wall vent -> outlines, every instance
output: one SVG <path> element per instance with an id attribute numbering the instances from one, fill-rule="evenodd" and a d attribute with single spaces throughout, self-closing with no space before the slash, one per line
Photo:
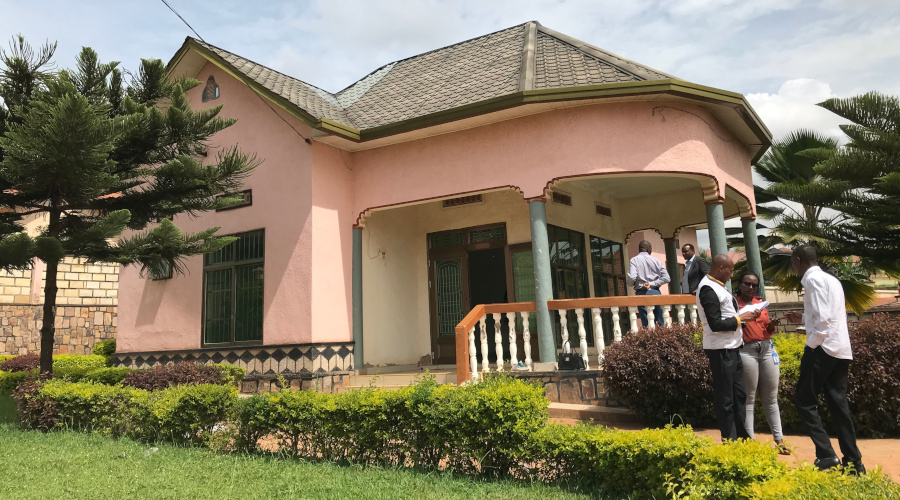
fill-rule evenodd
<path id="1" fill-rule="evenodd" d="M 612 217 L 611 208 L 609 207 L 598 204 L 595 205 L 596 214 L 608 217 Z"/>
<path id="2" fill-rule="evenodd" d="M 568 194 L 560 192 L 554 191 L 551 194 L 551 198 L 554 203 L 556 203 L 568 206 L 572 206 L 572 196 Z"/>
<path id="3" fill-rule="evenodd" d="M 471 204 L 480 203 L 484 202 L 482 194 L 475 194 L 477 195 L 472 195 L 449 199 L 443 200 L 443 207 L 446 208 L 456 207 Z"/>

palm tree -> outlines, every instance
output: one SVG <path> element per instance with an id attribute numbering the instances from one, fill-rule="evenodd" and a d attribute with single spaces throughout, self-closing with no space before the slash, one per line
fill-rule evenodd
<path id="1" fill-rule="evenodd" d="M 798 203 L 798 199 L 810 199 L 812 194 L 819 200 L 836 199 L 839 193 L 829 193 L 834 188 L 824 184 L 815 169 L 817 160 L 802 153 L 806 151 L 837 150 L 838 140 L 809 130 L 800 129 L 777 141 L 754 167 L 755 173 L 767 183 L 767 187 L 754 185 L 758 217 L 772 222 L 772 227 L 760 224 L 759 246 L 762 252 L 763 270 L 767 282 L 785 291 L 797 291 L 801 290 L 800 279 L 791 270 L 789 253 L 776 251 L 781 247 L 791 247 L 806 244 L 816 247 L 820 257 L 820 265 L 841 280 L 848 308 L 860 315 L 874 303 L 876 291 L 867 280 L 873 269 L 866 261 L 838 256 L 831 253 L 828 242 L 816 236 L 819 227 L 842 223 L 845 215 L 832 209 L 824 202 L 816 205 Z M 744 247 L 740 228 L 728 229 L 730 247 Z M 746 264 L 742 262 L 735 271 L 742 271 Z"/>

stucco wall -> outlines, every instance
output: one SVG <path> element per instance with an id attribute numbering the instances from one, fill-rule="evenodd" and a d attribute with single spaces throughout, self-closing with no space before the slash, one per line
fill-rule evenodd
<path id="1" fill-rule="evenodd" d="M 545 186 L 556 178 L 614 173 L 685 173 L 718 178 L 720 195 L 724 196 L 726 183 L 753 201 L 749 151 L 702 108 L 684 103 L 633 102 L 597 104 L 557 110 L 458 132 L 355 153 L 353 160 L 355 190 L 354 211 L 359 214 L 369 209 L 417 200 L 476 191 L 491 187 L 515 186 L 528 198 L 544 195 Z M 652 108 L 663 104 L 690 112 L 686 113 L 669 110 L 662 116 Z"/>
<path id="2" fill-rule="evenodd" d="M 253 206 L 218 212 L 207 212 L 196 218 L 177 217 L 175 222 L 185 232 L 194 232 L 219 225 L 221 235 L 265 228 L 264 345 L 312 342 L 311 313 L 312 221 L 311 148 L 252 91 L 214 66 L 207 64 L 195 78 L 204 81 L 212 74 L 220 88 L 220 99 L 201 104 L 202 84 L 187 93 L 196 110 L 224 105 L 222 116 L 238 118 L 237 123 L 212 137 L 207 162 L 214 162 L 218 149 L 238 143 L 242 151 L 256 154 L 264 163 L 245 181 L 245 187 L 253 190 Z M 203 280 L 202 256 L 186 258 L 187 274 L 170 280 L 153 281 L 139 276 L 138 269 L 132 266 L 124 268 L 120 277 L 118 351 L 127 352 L 200 348 Z M 311 130 L 279 109 L 279 114 L 308 138 Z"/>

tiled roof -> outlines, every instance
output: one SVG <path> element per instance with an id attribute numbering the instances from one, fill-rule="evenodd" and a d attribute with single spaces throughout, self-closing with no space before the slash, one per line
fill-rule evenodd
<path id="1" fill-rule="evenodd" d="M 530 22 L 392 63 L 382 67 L 340 92 L 333 94 L 214 46 L 195 41 L 219 56 L 241 73 L 316 118 L 326 118 L 362 131 L 527 90 L 666 79 L 674 77 L 638 64 L 543 27 L 538 22 Z"/>

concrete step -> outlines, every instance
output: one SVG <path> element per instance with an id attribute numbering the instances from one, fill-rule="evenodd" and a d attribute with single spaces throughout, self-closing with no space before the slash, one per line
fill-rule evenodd
<path id="1" fill-rule="evenodd" d="M 579 404 L 555 403 L 549 404 L 549 416 L 554 419 L 558 419 L 588 421 L 592 420 L 596 423 L 613 426 L 620 424 L 640 424 L 640 418 L 628 410 L 623 408 L 615 408 L 611 407 Z"/>
<path id="2" fill-rule="evenodd" d="M 365 386 L 374 385 L 379 387 L 386 386 L 406 386 L 415 383 L 416 379 L 422 379 L 425 373 L 385 373 L 383 374 L 365 375 L 353 374 L 348 377 L 345 383 L 346 386 Z M 431 373 L 435 378 L 436 383 L 441 384 L 452 383 L 456 383 L 456 373 L 447 371 L 445 372 L 435 372 Z"/>

